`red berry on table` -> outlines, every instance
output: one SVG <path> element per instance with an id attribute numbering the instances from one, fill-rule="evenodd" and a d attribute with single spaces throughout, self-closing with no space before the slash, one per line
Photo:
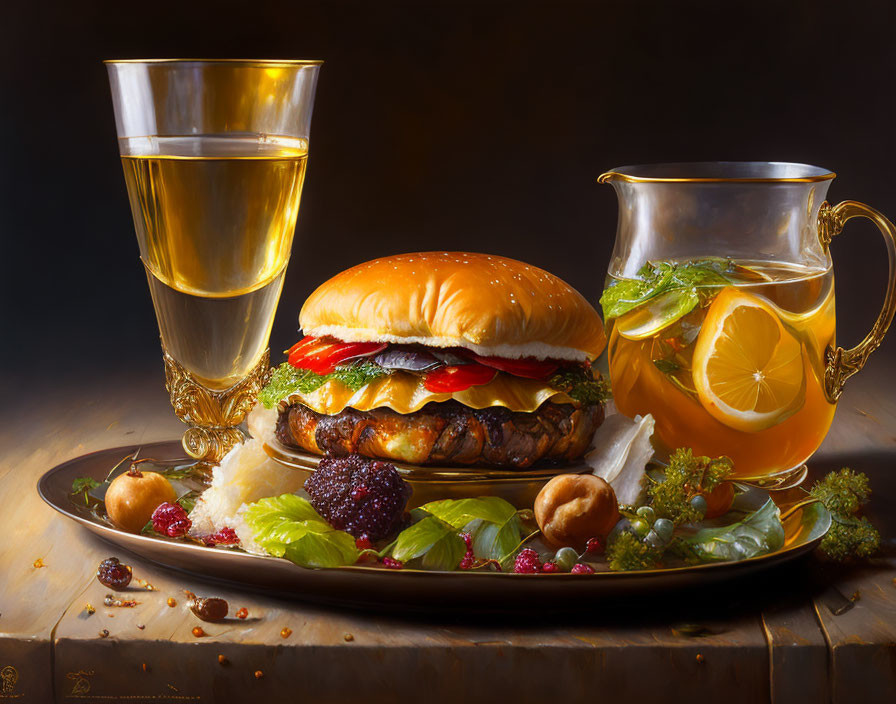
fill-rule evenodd
<path id="1" fill-rule="evenodd" d="M 390 557 L 385 557 L 382 561 L 383 566 L 389 569 L 403 569 L 404 565 L 401 561 Z"/>
<path id="2" fill-rule="evenodd" d="M 127 587 L 131 580 L 132 576 L 132 571 L 130 566 L 121 564 L 118 558 L 110 557 L 100 563 L 96 576 L 99 582 L 105 586 L 112 589 L 121 590 Z"/>
<path id="3" fill-rule="evenodd" d="M 591 566 L 583 563 L 575 564 L 571 570 L 571 574 L 593 574 L 595 571 Z"/>
<path id="4" fill-rule="evenodd" d="M 547 573 L 555 573 L 560 571 L 560 570 L 557 564 L 553 562 L 546 562 L 542 567 L 542 572 Z"/>

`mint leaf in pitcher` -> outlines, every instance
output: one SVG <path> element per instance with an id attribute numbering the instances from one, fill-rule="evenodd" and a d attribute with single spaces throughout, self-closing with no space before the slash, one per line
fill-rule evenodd
<path id="1" fill-rule="evenodd" d="M 675 317 L 669 323 L 682 317 L 695 308 L 708 293 L 712 295 L 717 290 L 733 283 L 731 276 L 738 269 L 732 260 L 724 258 L 706 258 L 681 263 L 668 261 L 648 262 L 638 271 L 637 278 L 614 280 L 603 292 L 600 301 L 606 320 L 620 317 L 646 304 L 658 296 L 665 295 L 665 304 L 663 308 L 673 312 Z"/>

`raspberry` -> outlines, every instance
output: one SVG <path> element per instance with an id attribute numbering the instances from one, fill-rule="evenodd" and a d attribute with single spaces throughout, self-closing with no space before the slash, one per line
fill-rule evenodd
<path id="1" fill-rule="evenodd" d="M 203 537 L 203 542 L 208 546 L 214 546 L 219 544 L 226 545 L 234 545 L 239 543 L 240 541 L 233 529 L 228 527 L 223 527 L 218 532 Z"/>
<path id="2" fill-rule="evenodd" d="M 594 537 L 587 540 L 585 552 L 588 553 L 599 554 L 603 554 L 605 550 L 605 545 L 598 537 Z"/>
<path id="3" fill-rule="evenodd" d="M 321 460 L 317 469 L 303 486 L 310 496 L 312 505 L 329 524 L 339 530 L 344 530 L 357 538 L 366 535 L 371 542 L 381 539 L 395 532 L 400 526 L 411 491 L 410 486 L 400 476 L 391 463 L 366 459 L 359 455 L 350 455 L 343 457 L 326 457 Z"/>
<path id="4" fill-rule="evenodd" d="M 156 532 L 169 537 L 180 537 L 186 534 L 192 526 L 192 524 L 185 511 L 180 505 L 168 502 L 164 502 L 156 508 L 151 517 L 153 528 Z"/>
<path id="5" fill-rule="evenodd" d="M 383 566 L 389 569 L 403 569 L 404 565 L 401 561 L 395 559 L 390 557 L 384 557 L 382 561 Z"/>
<path id="6" fill-rule="evenodd" d="M 542 566 L 539 560 L 538 554 L 534 549 L 528 548 L 524 548 L 516 557 L 514 565 L 514 573 L 536 573 L 541 571 Z"/>
<path id="7" fill-rule="evenodd" d="M 132 577 L 132 571 L 130 566 L 121 564 L 118 558 L 110 557 L 100 563 L 96 576 L 99 582 L 105 586 L 112 589 L 121 590 L 128 586 Z"/>
<path id="8" fill-rule="evenodd" d="M 356 546 L 359 550 L 366 550 L 371 548 L 372 544 L 368 536 L 365 534 L 357 538 L 355 542 Z"/>
<path id="9" fill-rule="evenodd" d="M 459 535 L 464 541 L 468 552 L 472 550 L 472 535 L 468 532 L 463 532 Z"/>
<path id="10" fill-rule="evenodd" d="M 557 564 L 553 562 L 546 562 L 542 567 L 542 572 L 547 573 L 552 573 L 559 572 L 560 570 Z"/>
<path id="11" fill-rule="evenodd" d="M 578 563 L 572 567 L 570 572 L 573 574 L 592 574 L 596 571 L 592 567 L 586 564 L 582 563 Z"/>

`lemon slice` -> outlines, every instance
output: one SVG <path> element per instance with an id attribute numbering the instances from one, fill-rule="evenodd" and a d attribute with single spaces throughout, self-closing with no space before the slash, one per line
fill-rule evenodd
<path id="1" fill-rule="evenodd" d="M 693 359 L 693 377 L 699 400 L 708 413 L 727 426 L 746 432 L 757 432 L 778 424 L 798 410 L 805 400 L 805 381 L 803 347 L 800 341 L 785 328 L 774 308 L 764 300 L 729 286 L 719 294 L 709 308 L 696 343 Z"/>
<path id="2" fill-rule="evenodd" d="M 674 290 L 655 297 L 645 304 L 638 307 L 618 318 L 616 324 L 617 330 L 622 337 L 632 340 L 641 340 L 651 337 L 680 319 L 696 307 L 699 302 L 699 298 L 695 290 Z"/>

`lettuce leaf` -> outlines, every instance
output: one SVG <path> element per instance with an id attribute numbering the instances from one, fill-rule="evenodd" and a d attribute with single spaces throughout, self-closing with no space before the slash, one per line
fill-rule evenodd
<path id="1" fill-rule="evenodd" d="M 285 362 L 275 369 L 268 384 L 259 393 L 258 400 L 267 408 L 273 408 L 279 404 L 281 400 L 296 392 L 306 394 L 314 391 L 330 380 L 337 380 L 353 390 L 357 390 L 365 386 L 375 379 L 391 372 L 370 361 L 364 360 L 348 366 L 337 368 L 328 375 L 319 375 L 309 370 L 298 369 Z"/>
<path id="2" fill-rule="evenodd" d="M 332 529 L 315 510 L 307 499 L 291 494 L 263 499 L 249 506 L 244 513 L 244 518 L 252 530 L 256 542 L 272 555 L 286 558 L 303 567 L 334 567 L 354 564 L 360 554 L 353 537 L 346 532 Z"/>

